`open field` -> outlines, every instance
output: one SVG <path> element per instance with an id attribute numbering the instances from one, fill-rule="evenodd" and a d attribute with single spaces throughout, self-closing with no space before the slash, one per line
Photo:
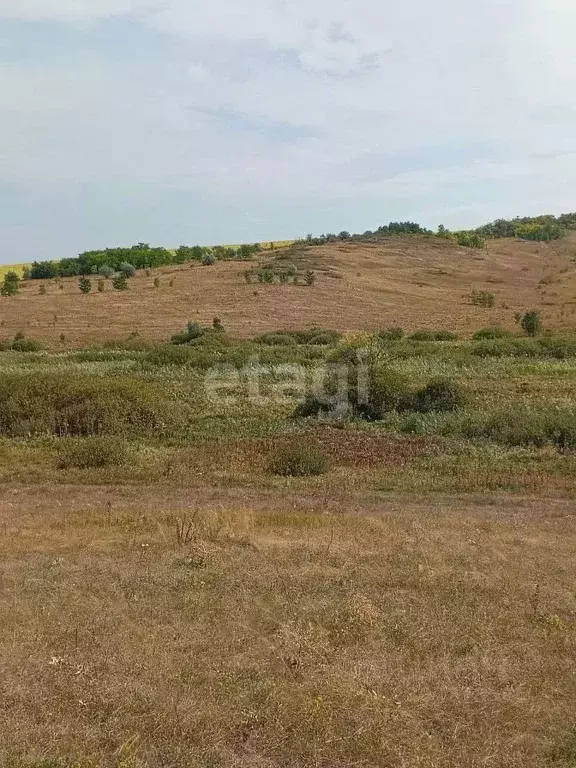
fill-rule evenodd
<path id="1" fill-rule="evenodd" d="M 294 496 L 291 492 L 198 494 L 153 489 L 5 488 L 2 492 L 2 591 L 0 599 L 0 684 L 2 696 L 0 761 L 9 766 L 175 766 L 440 766 L 570 767 L 575 757 L 574 706 L 576 700 L 575 625 L 576 534 L 573 502 L 493 499 L 487 504 L 432 498 L 427 502 L 347 500 L 336 511 L 324 510 L 322 495 Z M 191 526 L 188 542 L 178 539 L 177 528 L 182 521 Z"/>
<path id="2" fill-rule="evenodd" d="M 261 263 L 286 264 L 288 259 L 318 275 L 314 286 L 245 283 L 246 262 L 174 267 L 132 277 L 129 291 L 79 294 L 76 280 L 51 281 L 41 296 L 38 282 L 27 283 L 17 297 L 0 299 L 3 335 L 43 340 L 49 350 L 27 351 L 26 342 L 0 355 L 0 765 L 10 768 L 491 768 L 575 768 L 576 759 L 576 336 L 573 332 L 576 285 L 571 240 L 543 246 L 502 240 L 477 253 L 434 238 L 398 238 L 383 245 L 339 245 L 261 255 Z M 343 369 L 348 411 L 333 408 L 302 417 L 317 377 L 328 380 Z M 366 332 L 388 326 L 457 330 L 454 340 L 424 341 Z M 550 334 L 519 338 L 513 312 L 539 307 Z M 463 296 L 473 288 L 491 290 L 498 298 L 494 309 L 474 308 Z M 518 334 L 473 341 L 469 332 L 499 322 Z M 192 319 L 211 324 L 217 314 L 228 331 L 192 326 L 176 344 L 165 341 Z M 358 333 L 304 331 L 322 324 Z M 253 334 L 280 328 L 301 329 L 299 334 Z M 364 376 L 368 400 L 355 399 Z"/>
<path id="3" fill-rule="evenodd" d="M 541 310 L 547 328 L 574 329 L 576 322 L 576 242 L 569 237 L 549 244 L 520 242 L 511 239 L 491 241 L 485 250 L 463 248 L 440 238 L 420 236 L 398 236 L 377 244 L 339 243 L 297 251 L 263 252 L 255 262 L 222 262 L 208 268 L 195 263 L 142 272 L 130 281 L 130 289 L 124 293 L 115 292 L 107 279 L 104 293 L 80 294 L 77 278 L 46 281 L 46 295 L 39 295 L 41 281 L 31 281 L 23 286 L 18 296 L 0 298 L 1 333 L 8 336 L 21 331 L 54 347 L 82 346 L 107 339 L 116 339 L 137 332 L 146 339 L 165 340 L 190 320 L 208 323 L 217 315 L 234 336 L 243 337 L 278 328 L 335 327 L 344 331 L 372 330 L 394 324 L 409 330 L 420 328 L 441 328 L 467 334 L 483 326 L 500 323 L 512 329 L 516 312 L 534 308 Z M 314 269 L 317 279 L 314 286 L 246 284 L 244 271 L 269 262 L 283 266 L 293 263 L 301 269 Z M 472 289 L 488 290 L 497 296 L 493 310 L 472 306 L 466 297 Z M 159 278 L 159 288 L 154 288 L 154 278 Z"/>

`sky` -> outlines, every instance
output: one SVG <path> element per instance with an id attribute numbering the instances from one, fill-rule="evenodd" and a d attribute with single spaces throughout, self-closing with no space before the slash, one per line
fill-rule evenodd
<path id="1" fill-rule="evenodd" d="M 339 230 L 362 232 L 393 220 L 414 220 L 434 229 L 441 223 L 453 229 L 477 226 L 497 217 L 576 211 L 576 3 L 572 0 L 173 0 L 0 0 L 0 263 L 14 263 L 73 256 L 84 250 L 144 241 L 160 245 L 235 243 L 288 238 Z"/>

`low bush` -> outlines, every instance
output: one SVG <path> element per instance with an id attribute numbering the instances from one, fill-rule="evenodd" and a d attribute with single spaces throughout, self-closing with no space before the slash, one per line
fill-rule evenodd
<path id="1" fill-rule="evenodd" d="M 428 330 L 420 330 L 413 333 L 408 337 L 410 340 L 427 342 L 434 341 L 454 341 L 458 340 L 457 334 L 448 331 L 438 330 L 440 331 Z"/>
<path id="2" fill-rule="evenodd" d="M 541 447 L 552 443 L 559 451 L 576 450 L 576 411 L 572 409 L 551 409 L 535 410 L 518 406 L 492 413 L 487 416 L 482 415 L 464 421 L 459 430 L 467 438 L 484 438 L 511 446 Z"/>
<path id="3" fill-rule="evenodd" d="M 296 407 L 294 417 L 313 417 L 332 414 L 357 416 L 370 421 L 379 420 L 388 412 L 403 409 L 409 400 L 408 377 L 390 369 L 380 369 L 373 367 L 364 370 L 353 364 L 346 366 L 336 365 L 329 367 L 322 391 L 311 394 Z"/>
<path id="4" fill-rule="evenodd" d="M 90 437 L 66 441 L 59 455 L 58 466 L 62 469 L 76 468 L 80 469 L 95 468 L 102 468 L 110 466 L 119 466 L 125 464 L 128 458 L 128 451 L 126 442 L 122 439 L 108 436 Z"/>
<path id="5" fill-rule="evenodd" d="M 268 463 L 268 471 L 277 475 L 291 477 L 302 477 L 322 475 L 329 470 L 329 462 L 325 452 L 318 448 L 310 445 L 297 444 L 285 446 L 277 450 Z"/>
<path id="6" fill-rule="evenodd" d="M 125 274 L 120 274 L 113 278 L 112 284 L 114 289 L 120 291 L 124 291 L 128 290 L 128 285 L 127 278 Z"/>
<path id="7" fill-rule="evenodd" d="M 199 323 L 195 321 L 189 321 L 186 329 L 183 333 L 172 336 L 171 341 L 172 344 L 179 345 L 187 344 L 202 337 L 207 330 Z"/>
<path id="8" fill-rule="evenodd" d="M 274 332 L 266 333 L 259 336 L 254 339 L 255 343 L 272 346 L 295 346 L 297 342 L 296 338 L 292 335 L 288 333 Z"/>
<path id="9" fill-rule="evenodd" d="M 185 403 L 176 402 L 172 394 L 159 384 L 132 378 L 109 378 L 67 373 L 38 373 L 33 374 L 12 373 L 0 375 L 0 434 L 12 437 L 43 436 L 73 436 L 80 437 L 98 435 L 155 435 L 170 433 L 184 425 L 187 411 Z"/>
<path id="10" fill-rule="evenodd" d="M 147 353 L 144 360 L 154 366 L 162 367 L 165 366 L 180 366 L 187 365 L 190 361 L 192 354 L 190 348 L 183 346 L 160 345 Z"/>
<path id="11" fill-rule="evenodd" d="M 513 339 L 497 339 L 489 339 L 480 342 L 473 348 L 473 354 L 480 357 L 496 357 L 515 356 L 517 353 L 517 345 Z"/>
<path id="12" fill-rule="evenodd" d="M 40 351 L 44 348 L 41 342 L 33 339 L 21 338 L 15 338 L 9 345 L 8 349 L 19 352 L 35 352 Z"/>
<path id="13" fill-rule="evenodd" d="M 406 405 L 406 409 L 422 413 L 436 413 L 451 412 L 457 410 L 466 404 L 466 397 L 464 392 L 459 384 L 447 378 L 438 378 L 432 380 L 424 387 L 416 392 L 410 399 Z"/>
<path id="14" fill-rule="evenodd" d="M 403 339 L 404 335 L 404 330 L 399 327 L 390 327 L 386 329 L 379 331 L 377 335 L 380 340 L 385 341 L 397 341 Z"/>
<path id="15" fill-rule="evenodd" d="M 496 298 L 494 294 L 488 291 L 473 289 L 468 297 L 472 305 L 488 308 L 493 308 L 496 302 Z"/>
<path id="16" fill-rule="evenodd" d="M 497 325 L 484 328 L 477 331 L 472 336 L 473 340 L 487 340 L 508 338 L 512 336 L 512 334 L 502 326 Z"/>
<path id="17" fill-rule="evenodd" d="M 289 331 L 289 333 L 295 337 L 299 344 L 310 344 L 314 338 L 321 336 L 325 339 L 329 338 L 331 343 L 336 344 L 342 338 L 342 334 L 338 331 L 331 329 L 319 328 L 315 327 L 308 330 Z"/>

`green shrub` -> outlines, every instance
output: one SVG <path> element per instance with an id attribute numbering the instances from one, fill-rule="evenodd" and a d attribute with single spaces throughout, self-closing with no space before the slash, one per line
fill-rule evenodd
<path id="1" fill-rule="evenodd" d="M 189 321 L 186 330 L 181 334 L 177 334 L 171 337 L 171 343 L 177 345 L 187 344 L 203 336 L 206 330 L 201 324 L 196 321 Z"/>
<path id="2" fill-rule="evenodd" d="M 4 296 L 13 296 L 18 292 L 20 284 L 20 278 L 16 272 L 10 270 L 5 274 L 3 284 L 0 293 Z"/>
<path id="3" fill-rule="evenodd" d="M 275 273 L 272 269 L 268 268 L 264 268 L 257 273 L 257 278 L 259 283 L 265 283 L 270 284 L 274 283 L 275 277 Z"/>
<path id="4" fill-rule="evenodd" d="M 131 378 L 108 378 L 66 373 L 34 373 L 34 375 L 18 373 L 0 374 L 0 434 L 12 437 L 39 436 L 81 436 L 130 434 L 137 435 L 157 435 L 172 432 L 184 424 L 187 408 L 181 403 L 176 403 L 172 394 L 159 384 Z"/>
<path id="5" fill-rule="evenodd" d="M 316 276 L 314 272 L 311 270 L 307 270 L 304 276 L 304 280 L 306 285 L 309 286 L 313 286 L 316 280 Z"/>
<path id="6" fill-rule="evenodd" d="M 280 331 L 280 333 L 288 333 L 296 338 L 299 344 L 310 344 L 314 338 L 321 336 L 325 338 L 330 338 L 330 343 L 335 344 L 341 339 L 342 335 L 338 330 L 328 329 L 315 327 L 308 330 L 286 331 Z"/>
<path id="7" fill-rule="evenodd" d="M 391 326 L 384 330 L 379 331 L 377 335 L 380 340 L 385 341 L 394 341 L 401 340 L 404 336 L 404 332 L 403 328 Z"/>
<path id="8" fill-rule="evenodd" d="M 102 264 L 98 269 L 98 274 L 105 278 L 111 278 L 114 273 L 114 269 L 110 266 L 107 264 Z"/>
<path id="9" fill-rule="evenodd" d="M 255 338 L 254 341 L 259 344 L 274 346 L 294 346 L 298 343 L 296 339 L 292 334 L 279 332 L 277 333 L 269 332 L 261 335 Z"/>
<path id="10" fill-rule="evenodd" d="M 269 460 L 268 469 L 271 473 L 282 476 L 295 477 L 317 476 L 326 473 L 329 467 L 328 459 L 325 452 L 313 446 L 297 444 L 281 447 Z"/>
<path id="11" fill-rule="evenodd" d="M 458 340 L 458 335 L 448 331 L 438 330 L 440 331 L 428 330 L 420 330 L 413 333 L 408 337 L 410 340 L 427 342 L 436 341 L 454 341 Z"/>
<path id="12" fill-rule="evenodd" d="M 458 245 L 471 248 L 485 248 L 485 240 L 479 233 L 472 231 L 459 231 L 452 234 Z"/>
<path id="13" fill-rule="evenodd" d="M 312 345 L 323 346 L 329 346 L 334 344 L 334 338 L 332 334 L 328 332 L 322 332 L 313 336 L 309 339 L 308 343 Z"/>
<path id="14" fill-rule="evenodd" d="M 436 378 L 431 381 L 424 387 L 415 393 L 406 404 L 407 409 L 422 413 L 438 413 L 454 411 L 462 407 L 466 404 L 466 395 L 458 383 L 446 378 Z"/>
<path id="15" fill-rule="evenodd" d="M 510 332 L 501 326 L 496 325 L 481 329 L 473 334 L 472 338 L 477 341 L 484 340 L 501 339 L 513 336 Z"/>
<path id="16" fill-rule="evenodd" d="M 126 276 L 124 274 L 120 274 L 113 278 L 112 284 L 114 289 L 120 291 L 124 291 L 128 290 L 128 284 Z"/>
<path id="17" fill-rule="evenodd" d="M 536 336 L 541 332 L 542 328 L 540 313 L 534 309 L 525 313 L 521 319 L 520 324 L 525 333 L 529 336 Z"/>
<path id="18" fill-rule="evenodd" d="M 182 366 L 188 364 L 191 358 L 191 352 L 189 348 L 185 346 L 179 346 L 161 345 L 148 352 L 145 357 L 144 360 L 154 366 L 162 367 L 165 366 Z"/>
<path id="19" fill-rule="evenodd" d="M 473 354 L 480 357 L 495 357 L 514 356 L 516 353 L 516 346 L 512 340 L 502 339 L 489 339 L 478 343 L 473 350 Z"/>
<path id="20" fill-rule="evenodd" d="M 92 284 L 90 279 L 85 277 L 81 277 L 79 281 L 79 288 L 81 293 L 86 294 L 90 293 L 92 289 Z"/>
<path id="21" fill-rule="evenodd" d="M 217 260 L 216 256 L 211 253 L 207 253 L 202 257 L 201 262 L 203 266 L 211 266 L 216 264 Z"/>
<path id="22" fill-rule="evenodd" d="M 541 447 L 552 443 L 559 451 L 576 450 L 576 411 L 564 409 L 547 409 L 536 411 L 520 406 L 492 412 L 487 417 L 483 414 L 476 418 L 470 418 L 460 425 L 459 431 L 467 438 L 484 438 L 507 445 L 517 447 Z"/>
<path id="23" fill-rule="evenodd" d="M 406 376 L 390 369 L 380 369 L 374 366 L 363 369 L 351 362 L 347 367 L 333 366 L 328 368 L 322 392 L 308 395 L 303 402 L 298 405 L 292 416 L 305 418 L 331 414 L 352 415 L 371 421 L 382 419 L 385 414 L 392 411 L 402 409 L 409 398 L 408 380 Z"/>
<path id="24" fill-rule="evenodd" d="M 576 356 L 576 339 L 567 339 L 551 337 L 542 337 L 536 342 L 537 348 L 544 356 L 556 359 L 567 359 Z M 532 340 L 523 340 L 523 345 L 534 344 Z"/>
<path id="25" fill-rule="evenodd" d="M 127 444 L 121 439 L 109 436 L 89 437 L 68 441 L 60 452 L 58 464 L 59 468 L 64 469 L 76 468 L 80 469 L 95 468 L 102 468 L 110 466 L 119 466 L 126 463 L 128 456 Z"/>
<path id="26" fill-rule="evenodd" d="M 23 338 L 16 338 L 10 343 L 8 348 L 14 351 L 21 352 L 35 352 L 39 351 L 43 349 L 43 345 L 39 341 L 31 339 L 27 339 L 22 337 Z"/>
<path id="27" fill-rule="evenodd" d="M 135 266 L 128 262 L 123 262 L 119 264 L 118 270 L 124 277 L 129 278 L 134 277 L 137 271 Z"/>
<path id="28" fill-rule="evenodd" d="M 368 381 L 369 385 L 366 393 L 361 392 L 361 386 L 354 382 L 357 393 L 350 392 L 349 397 L 355 411 L 361 416 L 369 420 L 380 420 L 389 412 L 403 409 L 409 397 L 409 381 L 406 376 L 393 370 L 373 368 L 369 373 Z"/>

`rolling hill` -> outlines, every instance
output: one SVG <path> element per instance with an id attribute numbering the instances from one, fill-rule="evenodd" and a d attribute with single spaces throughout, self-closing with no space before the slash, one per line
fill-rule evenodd
<path id="1" fill-rule="evenodd" d="M 231 335 L 241 338 L 280 328 L 330 327 L 345 331 L 359 331 L 398 325 L 408 331 L 427 328 L 454 330 L 464 335 L 497 322 L 513 329 L 515 313 L 532 308 L 540 309 L 546 327 L 565 330 L 576 328 L 576 234 L 548 243 L 524 242 L 513 238 L 490 240 L 485 249 L 463 248 L 452 241 L 425 235 L 400 235 L 373 242 L 337 242 L 314 247 L 263 252 L 251 262 L 226 261 L 205 267 L 196 262 L 137 272 L 126 292 L 114 291 L 110 280 L 106 280 L 104 293 L 97 292 L 94 279 L 92 294 L 82 295 L 76 278 L 25 282 L 17 296 L 0 298 L 1 337 L 7 338 L 20 331 L 53 347 L 80 346 L 109 339 L 123 338 L 135 332 L 150 340 L 165 340 L 191 320 L 209 324 L 217 315 Z M 247 283 L 243 275 L 248 268 L 294 264 L 301 270 L 313 269 L 317 278 L 314 286 Z M 467 297 L 472 289 L 488 290 L 496 295 L 496 307 L 489 309 L 472 306 Z M 40 285 L 45 285 L 46 293 L 40 294 Z"/>

